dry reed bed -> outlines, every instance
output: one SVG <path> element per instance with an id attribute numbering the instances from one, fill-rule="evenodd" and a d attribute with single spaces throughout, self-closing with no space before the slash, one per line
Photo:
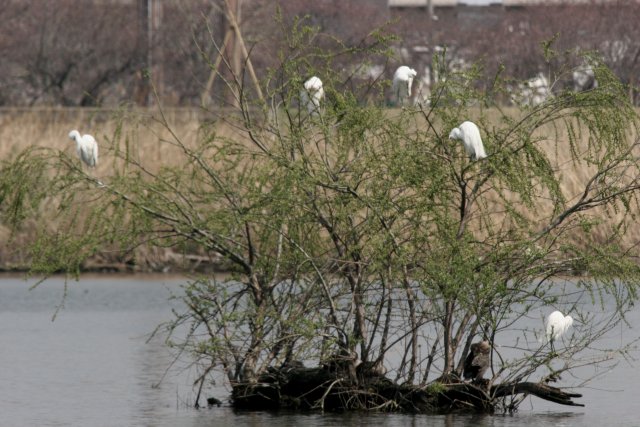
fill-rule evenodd
<path id="1" fill-rule="evenodd" d="M 162 115 L 158 110 L 137 110 L 125 111 L 97 109 L 0 109 L 0 158 L 6 160 L 31 145 L 61 150 L 71 156 L 75 156 L 75 143 L 68 138 L 69 131 L 76 128 L 82 133 L 92 133 L 100 145 L 100 165 L 90 173 L 99 178 L 109 176 L 115 168 L 122 167 L 122 161 L 114 158 L 114 150 L 129 150 L 129 155 L 153 172 L 162 166 L 178 166 L 184 158 L 183 151 L 172 143 L 177 135 L 181 142 L 191 147 L 195 146 L 200 136 L 202 123 L 215 119 L 213 114 L 191 109 L 175 109 L 165 110 Z M 571 162 L 567 134 L 559 134 L 560 139 L 567 141 L 567 149 L 558 149 L 550 142 L 542 141 L 542 146 L 546 147 L 553 164 L 563 170 L 561 176 L 562 190 L 568 200 L 578 196 L 591 170 L 585 167 L 576 168 Z M 0 244 L 0 270 L 14 267 L 23 268 L 26 257 L 23 249 L 32 236 L 28 230 L 8 240 L 8 230 L 0 228 L 0 238 L 4 243 Z M 136 255 L 136 262 L 144 269 L 161 269 L 164 262 L 175 257 L 170 251 L 147 248 L 141 248 Z M 222 124 L 215 129 L 220 135 L 238 140 L 247 138 L 241 132 L 231 126 Z M 495 224 L 505 219 L 500 204 L 494 197 L 489 197 L 487 204 L 490 210 L 495 210 L 493 220 Z M 640 238 L 640 230 L 634 229 L 625 234 L 624 244 L 636 244 Z M 551 214 L 546 207 L 542 206 L 529 214 L 534 219 L 540 219 Z M 551 124 L 538 130 L 539 136 L 550 135 L 557 131 Z M 600 228 L 600 234 L 604 236 L 611 221 L 609 218 Z M 162 123 L 163 119 L 167 121 L 171 132 Z M 120 138 L 113 138 L 120 131 Z M 125 115 L 126 120 L 118 120 Z"/>
<path id="2" fill-rule="evenodd" d="M 75 142 L 68 138 L 69 132 L 73 129 L 92 134 L 98 142 L 100 154 L 98 167 L 88 173 L 100 179 L 113 173 L 114 168 L 122 167 L 122 161 L 114 157 L 114 150 L 124 151 L 129 149 L 129 156 L 154 172 L 162 165 L 169 165 L 181 158 L 181 150 L 172 144 L 159 141 L 172 141 L 173 137 L 166 127 L 162 125 L 163 116 L 157 111 L 147 110 L 120 111 L 114 110 L 69 108 L 47 109 L 34 108 L 30 109 L 0 109 L 0 159 L 8 160 L 30 146 L 45 147 L 49 149 L 62 151 L 71 157 L 75 157 Z M 89 268 L 123 270 L 140 268 L 144 270 L 162 270 L 165 262 L 173 260 L 171 251 L 141 248 L 121 259 L 116 255 L 100 254 Z M 28 258 L 25 248 L 33 239 L 36 227 L 28 222 L 21 232 L 12 236 L 6 228 L 0 226 L 0 270 L 24 269 Z M 164 112 L 164 119 L 185 144 L 195 143 L 203 116 L 199 111 L 173 109 Z M 56 229 L 56 219 L 49 215 L 48 227 Z M 135 258 L 134 264 L 127 258 Z M 126 120 L 119 119 L 126 114 Z M 118 132 L 120 137 L 114 138 Z"/>

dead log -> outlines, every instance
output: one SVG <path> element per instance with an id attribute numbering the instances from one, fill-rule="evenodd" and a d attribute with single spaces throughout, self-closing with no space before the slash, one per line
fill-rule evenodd
<path id="1" fill-rule="evenodd" d="M 368 376 L 358 375 L 355 379 L 347 373 L 321 367 L 311 368 L 297 366 L 277 369 L 272 368 L 258 378 L 257 383 L 245 384 L 236 384 L 233 388 L 231 403 L 236 409 L 253 410 L 279 410 L 284 409 L 305 411 L 318 409 L 327 411 L 371 410 L 410 413 L 426 413 L 437 414 L 457 412 L 470 412 L 493 413 L 503 398 L 511 395 L 528 394 L 563 405 L 576 406 L 585 406 L 571 400 L 582 395 L 575 393 L 569 393 L 543 383 L 524 382 L 497 384 L 490 386 L 486 379 L 473 382 L 435 382 L 426 386 L 400 385 L 393 382 L 382 375 L 374 374 Z"/>
<path id="2" fill-rule="evenodd" d="M 583 396 L 577 393 L 567 393 L 558 388 L 543 383 L 523 382 L 518 383 L 511 383 L 494 385 L 491 389 L 491 395 L 496 398 L 512 395 L 523 394 L 530 394 L 540 398 L 546 400 L 563 405 L 584 407 L 584 404 L 580 404 L 572 401 L 572 398 L 578 398 Z"/>

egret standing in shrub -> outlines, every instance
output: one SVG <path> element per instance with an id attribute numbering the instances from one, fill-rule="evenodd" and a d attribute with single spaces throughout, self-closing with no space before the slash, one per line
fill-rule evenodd
<path id="1" fill-rule="evenodd" d="M 82 135 L 76 130 L 72 130 L 69 134 L 69 139 L 75 140 L 77 153 L 81 160 L 90 167 L 95 167 L 98 162 L 98 146 L 94 137 L 88 134 Z"/>
<path id="2" fill-rule="evenodd" d="M 307 80 L 304 84 L 304 88 L 301 92 L 301 99 L 302 103 L 308 110 L 309 114 L 318 114 L 321 101 L 324 97 L 323 83 L 317 76 L 313 76 Z"/>
<path id="3" fill-rule="evenodd" d="M 399 105 L 404 105 L 404 101 L 411 96 L 411 90 L 413 79 L 416 77 L 417 73 L 414 69 L 410 68 L 407 66 L 400 66 L 395 72 L 393 77 L 392 88 L 394 94 Z"/>
<path id="4" fill-rule="evenodd" d="M 546 336 L 547 340 L 552 342 L 558 340 L 571 326 L 573 322 L 573 318 L 569 315 L 565 316 L 559 311 L 556 310 L 549 315 L 546 320 Z"/>
<path id="5" fill-rule="evenodd" d="M 487 157 L 480 134 L 478 126 L 474 123 L 469 121 L 465 121 L 460 125 L 452 130 L 449 135 L 450 139 L 463 141 L 462 142 L 467 153 L 472 160 L 479 160 Z"/>

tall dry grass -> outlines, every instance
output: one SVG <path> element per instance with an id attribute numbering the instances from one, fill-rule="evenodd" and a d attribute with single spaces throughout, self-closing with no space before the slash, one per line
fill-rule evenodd
<path id="1" fill-rule="evenodd" d="M 202 124 L 216 118 L 208 113 L 194 109 L 167 109 L 162 117 L 158 110 L 134 110 L 125 112 L 116 110 L 77 108 L 48 108 L 14 109 L 0 109 L 0 159 L 8 160 L 29 146 L 39 146 L 66 152 L 69 156 L 75 156 L 75 143 L 67 137 L 72 128 L 94 135 L 100 147 L 100 158 L 98 167 L 90 173 L 98 178 L 109 176 L 115 167 L 121 167 L 122 161 L 116 160 L 112 154 L 117 149 L 122 151 L 127 141 L 134 141 L 126 147 L 134 159 L 153 171 L 160 167 L 177 165 L 184 157 L 180 149 L 170 142 L 177 136 L 186 146 L 194 146 L 200 136 Z M 578 167 L 572 163 L 568 145 L 568 134 L 560 132 L 557 136 L 561 139 L 559 148 L 550 140 L 541 142 L 554 166 L 561 170 L 561 188 L 569 201 L 580 196 L 585 183 L 593 169 L 582 165 Z M 33 236 L 34 227 L 26 227 L 22 233 L 11 236 L 6 228 L 0 227 L 0 269 L 24 268 L 28 258 L 24 248 Z M 162 270 L 164 262 L 169 262 L 176 257 L 170 251 L 141 248 L 135 255 L 135 264 L 147 264 L 138 267 L 144 269 Z M 220 135 L 237 139 L 247 138 L 241 132 L 229 125 L 218 124 L 216 130 Z M 603 238 L 620 214 L 607 218 L 602 211 L 596 211 L 595 215 L 603 214 L 603 222 L 596 231 Z M 640 241 L 640 228 L 633 227 L 625 235 L 623 244 L 633 245 Z M 534 219 L 552 215 L 544 206 L 524 214 Z M 487 205 L 495 205 L 494 221 L 500 221 L 505 218 L 497 201 L 489 199 Z M 539 136 L 556 135 L 558 128 L 551 124 L 538 130 Z M 117 270 L 117 264 L 127 264 L 126 260 L 117 261 L 112 257 L 104 257 L 103 264 L 113 264 Z M 489 113 L 485 120 L 498 120 L 498 115 L 493 116 Z M 165 119 L 173 134 L 161 123 Z M 114 136 L 118 131 L 121 136 L 114 144 Z M 118 120 L 122 114 L 127 114 L 127 120 Z"/>
<path id="2" fill-rule="evenodd" d="M 535 131 L 534 137 L 540 139 L 539 146 L 543 149 L 556 173 L 560 183 L 560 189 L 566 200 L 566 205 L 569 206 L 577 202 L 583 195 L 586 185 L 598 170 L 597 166 L 583 160 L 588 156 L 589 136 L 588 130 L 583 126 L 576 126 L 575 120 L 573 124 L 578 129 L 577 138 L 575 144 L 577 157 L 582 160 L 576 161 L 571 152 L 570 141 L 567 127 L 560 123 L 547 123 Z M 599 207 L 584 213 L 585 217 L 601 223 L 593 228 L 591 236 L 594 241 L 604 243 L 614 232 L 615 227 L 625 216 L 623 209 L 617 211 L 604 207 Z M 525 216 L 533 219 L 543 217 L 549 218 L 554 215 L 549 206 L 542 204 L 535 209 L 525 212 Z M 640 228 L 632 227 L 624 235 L 621 241 L 627 247 L 637 244 L 640 239 Z M 584 243 L 581 230 L 576 230 L 566 234 L 564 238 L 571 238 Z M 638 137 L 632 127 L 627 130 L 630 140 Z M 640 210 L 640 206 L 632 206 L 632 212 L 635 216 Z M 628 182 L 636 178 L 635 176 L 628 176 L 619 183 Z M 635 154 L 640 156 L 640 151 Z"/>
<path id="3" fill-rule="evenodd" d="M 162 116 L 156 110 L 140 110 L 126 111 L 84 108 L 35 108 L 27 109 L 5 108 L 0 110 L 0 160 L 9 160 L 28 147 L 33 146 L 62 151 L 75 158 L 75 143 L 67 136 L 72 129 L 91 134 L 96 138 L 99 146 L 99 165 L 88 173 L 98 178 L 110 175 L 114 168 L 121 167 L 123 162 L 114 157 L 114 150 L 129 151 L 128 155 L 152 172 L 164 165 L 175 165 L 182 156 L 179 148 L 169 142 L 175 138 L 161 122 L 166 120 L 171 130 L 188 146 L 196 143 L 201 124 L 207 118 L 202 111 L 185 109 L 171 109 L 164 111 Z M 163 270 L 168 265 L 180 264 L 184 259 L 179 260 L 171 251 L 145 247 L 125 255 L 113 254 L 108 251 L 95 257 L 86 267 L 90 269 L 138 270 Z M 22 270 L 28 267 L 29 257 L 26 248 L 35 237 L 37 226 L 27 219 L 26 225 L 17 233 L 13 234 L 0 224 L 0 270 Z M 56 220 L 51 212 L 49 223 L 53 230 L 56 226 Z M 201 258 L 194 255 L 195 263 L 200 263 Z M 127 120 L 119 120 L 126 113 Z M 120 137 L 114 138 L 118 132 Z"/>
<path id="4" fill-rule="evenodd" d="M 140 110 L 126 111 L 84 108 L 51 108 L 15 109 L 0 109 L 0 158 L 9 159 L 18 152 L 31 145 L 51 148 L 64 151 L 71 155 L 75 155 L 75 143 L 67 137 L 72 129 L 78 129 L 81 134 L 88 133 L 93 135 L 98 142 L 100 150 L 100 161 L 95 173 L 99 175 L 107 173 L 114 160 L 109 156 L 109 152 L 114 148 L 111 143 L 118 128 L 125 137 L 136 141 L 130 146 L 135 150 L 133 155 L 151 165 L 170 164 L 176 157 L 177 148 L 158 141 L 173 139 L 166 127 L 159 122 L 160 112 L 152 110 Z M 197 110 L 185 109 L 170 109 L 163 112 L 168 124 L 185 143 L 194 142 L 197 137 L 201 121 L 205 118 L 203 113 Z M 127 114 L 128 120 L 118 120 L 122 114 Z"/>

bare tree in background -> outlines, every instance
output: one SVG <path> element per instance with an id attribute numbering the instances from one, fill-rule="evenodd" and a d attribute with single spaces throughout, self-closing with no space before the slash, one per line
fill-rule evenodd
<path id="1" fill-rule="evenodd" d="M 136 46 L 130 43 L 136 27 L 126 5 L 85 2 L 80 8 L 75 1 L 59 0 L 55 8 L 45 7 L 39 2 L 9 2 L 2 14 L 19 15 L 21 19 L 12 19 L 9 24 L 1 28 L 5 54 L 3 63 L 7 84 L 4 88 L 2 97 L 7 103 L 33 105 L 99 105 L 107 98 L 126 99 L 129 93 L 129 82 L 135 66 Z"/>
<path id="2" fill-rule="evenodd" d="M 0 0 L 0 51 L 4 58 L 0 66 L 0 105 L 116 105 L 129 100 L 143 106 L 149 102 L 152 86 L 165 105 L 201 105 L 205 97 L 213 105 L 230 105 L 229 86 L 224 80 L 235 76 L 251 80 L 243 49 L 249 52 L 255 75 L 264 75 L 278 63 L 277 53 L 286 42 L 280 28 L 302 18 L 318 31 L 311 43 L 328 51 L 334 48 L 336 37 L 347 46 L 358 46 L 378 27 L 399 37 L 389 64 L 369 64 L 367 58 L 355 56 L 338 58 L 335 65 L 349 71 L 353 77 L 367 78 L 367 67 L 381 69 L 373 78 L 390 78 L 395 67 L 402 63 L 418 70 L 417 81 L 430 85 L 436 84 L 438 70 L 433 67 L 433 55 L 447 50 L 441 66 L 453 71 L 481 59 L 485 75 L 478 78 L 477 85 L 486 88 L 499 70 L 516 79 L 528 79 L 551 68 L 538 54 L 541 41 L 555 39 L 554 48 L 561 52 L 597 51 L 627 87 L 632 98 L 640 69 L 640 31 L 635 21 L 640 5 L 628 0 L 617 0 L 600 4 L 595 3 L 540 5 L 519 8 L 498 6 L 436 8 L 431 15 L 426 8 L 389 9 L 385 0 L 317 1 L 290 0 L 276 2 L 264 0 L 191 0 L 84 1 L 80 8 L 77 1 L 57 0 L 54 7 L 42 7 L 42 0 Z M 318 57 L 311 60 L 315 66 L 327 59 Z M 567 81 L 557 81 L 555 89 L 566 86 Z M 347 78 L 344 84 L 353 84 L 357 79 Z M 582 65 L 568 61 L 574 68 Z M 212 58 L 209 64 L 201 58 Z"/>
<path id="3" fill-rule="evenodd" d="M 626 0 L 618 0 L 599 4 L 591 3 L 538 5 L 530 7 L 464 7 L 435 9 L 435 19 L 428 19 L 428 11 L 408 8 L 392 12 L 392 17 L 398 21 L 392 26 L 398 33 L 409 56 L 407 60 L 420 70 L 430 67 L 431 57 L 439 47 L 445 47 L 451 63 L 469 63 L 481 58 L 483 63 L 487 82 L 478 84 L 490 84 L 491 78 L 501 69 L 506 75 L 519 79 L 529 79 L 542 72 L 545 76 L 552 67 L 545 59 L 537 54 L 542 43 L 554 39 L 554 50 L 563 53 L 564 63 L 576 67 L 583 65 L 575 60 L 582 52 L 597 52 L 603 60 L 629 87 L 633 96 L 632 86 L 636 84 L 639 70 L 640 48 L 637 41 L 640 35 L 635 21 L 640 5 Z M 566 88 L 571 83 L 566 76 L 547 76 L 556 83 L 555 90 Z"/>

